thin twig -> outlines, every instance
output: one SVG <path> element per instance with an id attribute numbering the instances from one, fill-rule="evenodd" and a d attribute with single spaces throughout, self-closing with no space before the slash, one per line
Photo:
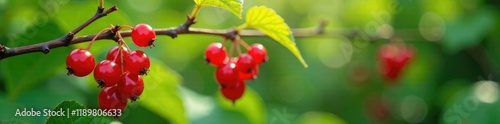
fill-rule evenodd
<path id="1" fill-rule="evenodd" d="M 113 12 L 118 10 L 117 6 L 115 5 L 111 6 L 110 8 L 105 11 L 103 10 L 105 9 L 100 6 L 103 4 L 99 4 L 99 7 L 98 7 L 96 12 L 93 17 L 92 17 L 85 22 L 81 25 L 76 28 L 72 31 L 70 32 L 66 35 L 62 37 L 61 36 L 61 41 L 67 43 L 68 46 L 69 44 L 69 43 L 74 36 L 89 25 L 95 21 Z"/>
<path id="2" fill-rule="evenodd" d="M 110 40 L 116 39 L 112 33 L 102 33 L 97 36 L 95 35 L 89 35 L 77 37 L 73 38 L 67 45 L 65 42 L 61 42 L 65 39 L 56 39 L 49 41 L 41 43 L 24 46 L 17 47 L 13 48 L 8 48 L 0 45 L 0 60 L 10 57 L 24 54 L 36 52 L 40 52 L 40 47 L 47 45 L 48 49 L 51 49 L 69 45 L 92 41 L 95 36 L 95 40 L 112 39 Z M 193 20 L 188 19 L 186 23 L 178 27 L 167 28 L 161 29 L 154 29 L 156 35 L 164 35 L 169 36 L 173 38 L 177 37 L 177 35 L 182 34 L 199 34 L 220 36 L 229 39 L 234 39 L 234 34 L 237 34 L 243 37 L 254 36 L 259 36 L 261 37 L 266 35 L 257 30 L 247 30 L 237 31 L 233 29 L 225 30 L 206 29 L 200 28 L 192 28 L 184 29 L 195 23 L 193 18 Z M 323 30 L 325 26 L 319 26 L 313 31 L 316 33 L 310 33 L 314 28 L 298 29 L 294 30 L 293 34 L 299 36 L 314 36 L 322 33 L 316 30 Z M 122 37 L 131 37 L 131 31 L 129 30 L 127 31 L 118 31 Z"/>

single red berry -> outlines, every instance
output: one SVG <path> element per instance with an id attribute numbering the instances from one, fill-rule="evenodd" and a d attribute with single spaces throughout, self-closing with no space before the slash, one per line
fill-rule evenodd
<path id="1" fill-rule="evenodd" d="M 216 79 L 220 85 L 229 85 L 233 83 L 238 81 L 238 72 L 236 69 L 236 64 L 233 62 L 229 62 L 225 64 L 217 67 L 215 75 Z"/>
<path id="2" fill-rule="evenodd" d="M 122 61 L 122 57 L 124 58 L 123 61 L 124 60 L 128 59 L 130 52 L 127 48 L 122 46 L 121 53 L 120 51 L 120 47 L 118 46 L 113 47 L 107 54 L 106 59 L 106 60 L 110 60 L 115 62 L 116 64 L 121 65 Z M 115 59 L 116 57 L 116 61 Z"/>
<path id="3" fill-rule="evenodd" d="M 387 79 L 391 81 L 395 81 L 399 76 L 402 70 L 413 57 L 413 49 L 410 48 L 412 47 L 407 47 L 403 49 L 393 45 L 385 45 L 380 48 L 379 52 L 380 70 L 382 75 Z"/>
<path id="4" fill-rule="evenodd" d="M 137 46 L 142 47 L 147 47 L 153 45 L 154 41 L 156 40 L 156 36 L 155 32 L 152 27 L 146 24 L 138 24 L 133 28 L 131 36 L 133 41 Z"/>
<path id="5" fill-rule="evenodd" d="M 239 72 L 239 80 L 252 80 L 256 79 L 259 71 L 258 67 L 257 65 L 253 67 L 250 72 Z"/>
<path id="6" fill-rule="evenodd" d="M 241 73 L 251 73 L 253 72 L 253 68 L 257 65 L 256 64 L 254 60 L 251 55 L 244 53 L 246 54 L 241 54 L 238 58 L 238 60 L 236 62 L 236 69 Z"/>
<path id="7" fill-rule="evenodd" d="M 82 49 L 75 49 L 67 56 L 66 63 L 66 68 L 68 71 L 68 75 L 70 75 L 72 74 L 78 77 L 81 77 L 86 76 L 92 72 L 94 68 L 95 64 L 95 60 L 93 56 L 89 51 Z"/>
<path id="8" fill-rule="evenodd" d="M 264 46 L 261 44 L 255 43 L 257 44 L 253 44 L 248 52 L 249 55 L 253 57 L 253 61 L 254 60 L 256 64 L 260 64 L 268 60 L 267 52 Z"/>
<path id="9" fill-rule="evenodd" d="M 244 81 L 238 81 L 230 85 L 221 85 L 220 89 L 224 97 L 228 99 L 233 101 L 233 103 L 238 99 L 242 97 L 244 93 L 246 87 Z"/>
<path id="10" fill-rule="evenodd" d="M 94 76 L 94 78 L 99 85 L 99 87 L 108 87 L 116 85 L 120 80 L 120 79 L 122 72 L 121 68 L 117 64 L 112 61 L 108 60 L 103 60 L 95 67 Z"/>
<path id="11" fill-rule="evenodd" d="M 144 83 L 142 78 L 140 75 L 132 74 L 127 72 L 123 75 L 122 75 L 121 79 L 117 86 L 118 86 L 118 92 L 120 92 L 125 98 L 129 98 L 133 101 L 136 101 L 142 93 L 144 89 Z"/>
<path id="12" fill-rule="evenodd" d="M 118 109 L 123 111 L 127 105 L 127 100 L 122 98 L 118 91 L 116 86 L 110 86 L 112 87 L 107 87 L 101 90 L 98 97 L 98 101 L 100 109 L 107 110 L 109 111 L 109 109 Z"/>
<path id="13" fill-rule="evenodd" d="M 250 69 L 249 69 L 246 71 L 240 71 L 240 67 L 236 64 L 235 68 L 238 74 L 238 80 L 246 81 L 247 80 L 253 80 L 257 78 L 258 70 L 258 65 L 256 65 Z M 239 61 L 239 57 L 234 57 L 230 59 L 230 62 L 237 63 Z M 244 70 L 243 68 L 242 70 Z"/>
<path id="14" fill-rule="evenodd" d="M 147 74 L 148 71 L 150 67 L 150 62 L 149 58 L 144 52 L 139 50 L 134 50 L 136 51 L 132 51 L 129 55 L 129 58 L 125 60 L 125 69 L 129 71 L 132 74 L 138 75 L 142 75 Z"/>
<path id="15" fill-rule="evenodd" d="M 205 52 L 205 58 L 206 62 L 216 66 L 220 66 L 220 65 L 224 64 L 225 61 L 227 57 L 227 55 L 224 45 L 220 43 L 211 43 L 207 48 Z"/>

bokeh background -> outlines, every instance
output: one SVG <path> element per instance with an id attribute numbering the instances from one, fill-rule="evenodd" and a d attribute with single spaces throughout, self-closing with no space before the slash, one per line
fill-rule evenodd
<path id="1" fill-rule="evenodd" d="M 291 28 L 305 28 L 317 26 L 321 20 L 327 20 L 328 24 L 323 34 L 311 37 L 296 38 L 296 43 L 310 67 L 306 68 L 284 47 L 267 37 L 242 38 L 247 42 L 264 44 L 268 51 L 270 60 L 261 66 L 257 80 L 247 82 L 247 89 L 242 99 L 232 105 L 221 97 L 214 76 L 215 68 L 204 63 L 203 53 L 208 44 L 222 41 L 222 37 L 202 35 L 181 35 L 175 39 L 159 35 L 154 48 L 138 48 L 133 46 L 130 38 L 125 38 L 131 47 L 145 51 L 152 60 L 151 72 L 145 78 L 145 91 L 138 102 L 130 103 L 120 121 L 126 123 L 267 123 L 275 124 L 306 123 L 500 123 L 500 106 L 497 82 L 500 78 L 500 31 L 500 13 L 498 0 L 245 0 L 243 14 L 253 5 L 266 5 L 282 16 Z M 0 122 L 13 119 L 31 123 L 44 123 L 47 117 L 14 117 L 16 109 L 32 108 L 36 110 L 51 109 L 64 100 L 74 100 L 89 108 L 98 108 L 97 97 L 100 90 L 91 75 L 83 78 L 66 75 L 65 58 L 72 49 L 86 47 L 87 43 L 52 49 L 50 54 L 34 53 L 0 60 Z M 12 47 L 27 45 L 58 38 L 78 26 L 94 14 L 98 0 L 0 0 L 0 44 Z M 97 21 L 80 32 L 77 36 L 94 34 L 111 24 L 132 25 L 145 22 L 156 28 L 175 27 L 183 23 L 194 6 L 194 2 L 190 0 L 105 0 L 105 7 L 116 4 L 120 10 Z M 415 55 L 411 62 L 405 67 L 397 81 L 389 82 L 382 77 L 378 69 L 378 49 L 389 42 L 388 36 L 397 36 L 409 46 L 413 46 Z M 194 27 L 202 28 L 225 29 L 242 24 L 243 20 L 222 9 L 207 7 L 201 10 Z M 111 39 L 95 42 L 91 50 L 98 61 L 103 60 L 108 50 L 116 44 Z"/>

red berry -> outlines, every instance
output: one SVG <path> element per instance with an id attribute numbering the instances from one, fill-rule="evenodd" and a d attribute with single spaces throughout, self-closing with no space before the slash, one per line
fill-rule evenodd
<path id="1" fill-rule="evenodd" d="M 132 74 L 138 75 L 142 75 L 147 74 L 148 71 L 150 67 L 150 61 L 148 57 L 144 52 L 139 50 L 134 50 L 136 51 L 132 51 L 129 55 L 129 58 L 125 60 L 125 68 Z"/>
<path id="2" fill-rule="evenodd" d="M 245 90 L 245 85 L 243 81 L 238 81 L 230 85 L 222 85 L 221 87 L 221 91 L 224 97 L 228 99 L 233 101 L 233 103 L 242 96 Z"/>
<path id="3" fill-rule="evenodd" d="M 241 54 L 238 58 L 237 63 L 236 61 L 236 66 L 237 70 L 241 73 L 251 73 L 253 72 L 253 68 L 257 65 L 256 64 L 253 58 L 248 54 Z"/>
<path id="4" fill-rule="evenodd" d="M 117 87 L 115 86 L 111 86 L 113 87 L 107 87 L 101 90 L 98 97 L 98 102 L 101 109 L 107 109 L 109 112 L 109 109 L 119 109 L 123 111 L 127 105 L 127 100 L 122 98 L 117 90 Z"/>
<path id="5" fill-rule="evenodd" d="M 117 86 L 118 86 L 118 90 L 125 98 L 129 98 L 133 101 L 136 101 L 142 93 L 144 89 L 144 83 L 142 77 L 139 75 L 132 74 L 127 72 L 123 75 L 122 76 L 120 81 Z"/>
<path id="6" fill-rule="evenodd" d="M 220 43 L 211 43 L 207 48 L 205 52 L 205 60 L 209 63 L 216 66 L 219 66 L 223 64 L 227 57 L 227 55 L 224 45 Z"/>
<path id="7" fill-rule="evenodd" d="M 68 71 L 68 75 L 70 75 L 72 74 L 78 77 L 81 77 L 86 76 L 92 72 L 94 68 L 95 64 L 95 60 L 93 56 L 89 51 L 82 49 L 75 49 L 67 56 L 66 63 L 66 68 Z"/>
<path id="8" fill-rule="evenodd" d="M 252 80 L 257 78 L 258 70 L 259 72 L 258 66 L 254 66 L 251 70 L 250 72 L 239 72 L 239 80 L 249 80 L 253 79 Z"/>
<path id="9" fill-rule="evenodd" d="M 98 83 L 100 88 L 101 87 L 108 87 L 113 86 L 119 82 L 122 70 L 121 69 L 117 64 L 109 60 L 102 60 L 95 68 L 94 74 L 94 78 Z"/>
<path id="10" fill-rule="evenodd" d="M 238 81 L 238 71 L 234 68 L 236 68 L 236 66 L 234 62 L 229 62 L 225 64 L 217 67 L 215 75 L 216 79 L 220 85 L 230 85 L 233 83 Z"/>
<path id="11" fill-rule="evenodd" d="M 156 36 L 155 32 L 152 27 L 146 24 L 138 24 L 133 28 L 131 36 L 133 41 L 137 46 L 142 47 L 147 47 L 155 44 L 152 43 L 156 40 Z"/>
<path id="12" fill-rule="evenodd" d="M 125 61 L 129 56 L 130 51 L 125 47 L 122 46 L 122 50 L 121 51 L 123 52 L 120 52 L 119 46 L 116 46 L 112 48 L 108 53 L 106 57 L 106 60 L 110 60 L 115 62 L 116 64 L 121 65 L 122 59 L 122 54 Z M 115 59 L 116 57 L 116 61 Z"/>
<path id="13" fill-rule="evenodd" d="M 255 43 L 257 44 L 253 44 L 248 52 L 249 55 L 252 56 L 256 64 L 260 64 L 268 60 L 267 52 L 264 46 L 261 44 Z"/>
<path id="14" fill-rule="evenodd" d="M 409 61 L 413 56 L 413 50 L 409 47 L 402 49 L 396 46 L 392 45 L 385 45 L 380 48 L 379 52 L 380 70 L 383 76 L 389 80 L 391 81 L 395 81 L 399 76 L 402 70 Z"/>

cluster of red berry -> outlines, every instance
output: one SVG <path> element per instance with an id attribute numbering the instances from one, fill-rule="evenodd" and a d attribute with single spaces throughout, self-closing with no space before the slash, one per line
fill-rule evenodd
<path id="1" fill-rule="evenodd" d="M 254 44 L 251 46 L 246 45 L 247 50 L 248 53 L 241 54 L 241 51 L 238 57 L 231 57 L 232 49 L 228 55 L 222 43 L 213 43 L 208 46 L 205 52 L 205 60 L 212 65 L 217 67 L 216 70 L 215 77 L 220 87 L 220 89 L 224 97 L 233 101 L 233 102 L 238 99 L 243 95 L 245 88 L 245 80 L 256 79 L 258 72 L 258 65 L 268 60 L 267 54 L 266 50 L 262 44 Z"/>
<path id="2" fill-rule="evenodd" d="M 379 50 L 380 71 L 383 76 L 390 81 L 395 81 L 399 76 L 404 67 L 408 64 L 413 57 L 413 49 L 410 47 L 405 46 L 402 44 L 387 44 L 382 46 Z"/>
<path id="3" fill-rule="evenodd" d="M 150 61 L 147 55 L 143 51 L 139 50 L 131 51 L 121 37 L 120 33 L 116 32 L 119 40 L 117 40 L 118 46 L 114 47 L 108 52 L 105 60 L 103 60 L 95 66 L 95 60 L 92 54 L 88 50 L 91 44 L 85 49 L 75 49 L 69 54 L 66 60 L 66 67 L 68 71 L 68 75 L 72 74 L 78 77 L 88 76 L 93 70 L 94 74 L 94 78 L 101 88 L 103 88 L 100 93 L 98 99 L 99 105 L 101 109 L 119 109 L 123 110 L 127 105 L 127 99 L 131 99 L 131 101 L 137 100 L 144 90 L 144 83 L 141 75 L 145 75 L 149 69 L 150 65 Z M 153 29 L 147 24 L 139 24 L 134 27 L 124 26 L 132 29 L 132 33 L 131 36 L 134 43 L 140 47 L 146 47 L 151 46 L 156 38 L 156 35 Z M 119 30 L 120 26 L 105 29 L 102 31 L 110 31 Z"/>

